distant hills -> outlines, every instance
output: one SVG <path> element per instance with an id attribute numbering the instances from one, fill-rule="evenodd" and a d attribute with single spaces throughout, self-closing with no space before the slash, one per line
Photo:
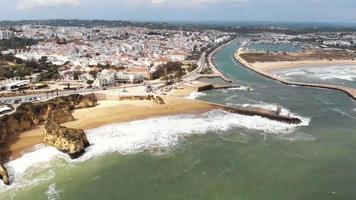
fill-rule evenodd
<path id="1" fill-rule="evenodd" d="M 52 19 L 50 20 L 30 20 L 8 21 L 0 21 L 0 27 L 7 27 L 23 25 L 53 26 L 100 27 L 121 27 L 128 26 L 143 27 L 155 29 L 171 29 L 194 30 L 212 29 L 230 32 L 235 32 L 239 33 L 268 31 L 277 32 L 283 32 L 291 34 L 295 33 L 314 32 L 337 31 L 356 31 L 356 24 L 342 23 L 344 24 L 328 23 L 304 22 L 282 22 L 244 21 L 167 21 L 133 21 L 111 20 L 92 20 L 70 19 Z"/>

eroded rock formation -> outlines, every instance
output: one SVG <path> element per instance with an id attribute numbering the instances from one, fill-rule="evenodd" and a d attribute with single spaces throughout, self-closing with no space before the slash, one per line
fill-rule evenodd
<path id="1" fill-rule="evenodd" d="M 153 101 L 154 103 L 159 104 L 165 104 L 165 103 L 162 97 L 158 96 L 151 95 L 147 96 L 150 98 L 149 99 Z"/>
<path id="2" fill-rule="evenodd" d="M 8 148 L 7 147 L 6 143 L 10 137 L 15 137 L 18 133 L 29 130 L 48 120 L 50 114 L 51 112 L 51 120 L 59 124 L 73 120 L 72 111 L 80 108 L 93 107 L 97 105 L 97 101 L 94 95 L 87 95 L 73 94 L 75 95 L 63 96 L 52 99 L 45 102 L 31 103 L 25 103 L 18 106 L 14 112 L 0 117 L 0 150 Z M 61 136 L 56 138 L 65 138 L 63 139 L 57 139 L 49 133 L 46 138 L 46 141 L 54 146 L 58 146 L 61 151 L 66 152 L 72 157 L 76 157 L 84 151 L 84 147 L 88 145 L 85 134 L 82 130 L 66 129 L 56 126 L 52 123 L 52 127 L 56 127 Z M 5 167 L 1 165 L 0 168 L 0 178 L 2 177 L 5 184 L 9 184 L 9 180 L 6 171 Z M 0 154 L 0 164 L 8 160 L 8 158 L 3 155 L 2 160 Z M 64 135 L 68 134 L 68 136 Z"/>
<path id="3" fill-rule="evenodd" d="M 0 117 L 0 144 L 4 144 L 7 138 L 12 135 L 24 131 L 29 130 L 39 124 L 46 121 L 50 112 L 54 110 L 56 111 L 54 115 L 55 120 L 60 123 L 68 122 L 73 120 L 72 111 L 76 109 L 97 106 L 97 101 L 94 95 L 87 95 L 85 96 L 77 94 L 66 96 L 58 97 L 45 102 L 31 103 L 25 103 L 17 107 L 15 112 L 4 116 Z"/>
<path id="4" fill-rule="evenodd" d="M 10 183 L 8 174 L 6 169 L 1 163 L 0 165 L 0 179 L 2 179 L 4 183 L 4 184 L 9 185 Z M 0 163 L 2 160 L 2 158 L 0 154 Z"/>
<path id="5" fill-rule="evenodd" d="M 52 146 L 63 152 L 68 154 L 72 159 L 78 158 L 81 154 L 85 152 L 85 148 L 89 145 L 86 135 L 82 129 L 73 129 L 62 126 L 60 124 L 57 120 L 56 122 L 55 112 L 51 112 L 49 116 L 45 125 L 46 132 L 43 135 L 43 141 L 47 144 Z"/>

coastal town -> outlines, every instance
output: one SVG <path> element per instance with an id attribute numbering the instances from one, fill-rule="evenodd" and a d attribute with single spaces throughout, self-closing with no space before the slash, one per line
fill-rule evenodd
<path id="1" fill-rule="evenodd" d="M 62 92 L 66 90 L 89 90 L 128 85 L 143 84 L 147 86 L 146 90 L 158 89 L 164 84 L 184 79 L 189 82 L 203 76 L 214 77 L 214 75 L 222 75 L 209 62 L 209 54 L 221 44 L 232 39 L 238 34 L 240 38 L 245 38 L 242 47 L 254 52 L 267 52 L 268 60 L 273 60 L 273 53 L 304 52 L 312 59 L 316 57 L 330 59 L 343 57 L 347 59 L 354 59 L 356 46 L 356 34 L 352 32 L 317 32 L 289 31 L 281 28 L 272 29 L 268 32 L 252 33 L 225 32 L 217 30 L 193 30 L 155 29 L 144 27 L 130 26 L 110 27 L 55 26 L 32 24 L 3 27 L 0 31 L 0 40 L 9 42 L 1 49 L 0 88 L 0 96 L 4 97 L 19 96 L 33 94 L 45 94 Z M 15 104 L 27 99 L 14 99 L 4 102 L 8 104 Z M 266 44 L 277 45 L 276 49 L 264 49 L 260 47 Z M 275 56 L 276 61 L 282 57 Z"/>
<path id="2" fill-rule="evenodd" d="M 161 29 L 136 26 L 122 26 L 118 27 L 100 26 L 89 27 L 79 26 L 56 26 L 32 24 L 3 27 L 0 31 L 0 39 L 3 43 L 0 56 L 0 143 L 7 144 L 0 147 L 0 161 L 7 161 L 21 157 L 24 152 L 39 144 L 51 146 L 64 153 L 71 159 L 76 159 L 83 155 L 91 144 L 84 130 L 101 127 L 107 124 L 131 121 L 153 117 L 186 113 L 202 114 L 209 111 L 218 110 L 227 113 L 260 118 L 292 126 L 302 126 L 306 123 L 302 118 L 287 111 L 280 104 L 275 104 L 271 107 L 258 106 L 247 104 L 240 105 L 209 102 L 195 99 L 194 95 L 210 90 L 233 91 L 238 95 L 254 93 L 254 89 L 231 79 L 231 75 L 224 73 L 216 66 L 214 58 L 218 52 L 228 46 L 233 48 L 231 59 L 240 66 L 286 85 L 321 88 L 342 91 L 355 99 L 356 90 L 351 87 L 287 81 L 270 73 L 279 67 L 300 66 L 306 62 L 327 64 L 334 63 L 355 64 L 356 36 L 355 32 L 347 33 L 322 32 L 318 33 L 301 33 L 295 30 L 287 33 L 272 29 L 268 32 L 223 31 L 218 29 L 187 29 L 179 28 Z M 5 184 L 10 184 L 12 180 L 5 167 L 0 163 L 0 174 Z"/>
<path id="3" fill-rule="evenodd" d="M 9 40 L 14 37 L 18 40 L 33 41 L 33 45 L 20 44 L 17 49 L 7 49 L 2 51 L 2 64 L 0 72 L 0 96 L 6 97 L 27 94 L 55 92 L 72 89 L 101 89 L 109 87 L 147 83 L 146 85 L 155 84 L 158 88 L 162 82 L 171 82 L 198 70 L 202 74 L 213 74 L 212 70 L 207 65 L 207 53 L 220 44 L 232 38 L 232 34 L 213 30 L 201 31 L 157 30 L 138 27 L 122 27 L 118 28 L 96 27 L 92 28 L 78 27 L 56 27 L 33 25 L 11 27 L 0 31 L 2 39 Z"/>
<path id="4" fill-rule="evenodd" d="M 231 200 L 356 200 L 356 11 L 356 0 L 143 0 L 0 0 L 0 200 Z"/>

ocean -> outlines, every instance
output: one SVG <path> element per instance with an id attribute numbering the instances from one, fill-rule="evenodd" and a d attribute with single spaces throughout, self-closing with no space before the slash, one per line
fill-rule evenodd
<path id="1" fill-rule="evenodd" d="M 65 155 L 50 147 L 39 145 L 37 150 L 7 164 L 11 174 L 15 176 L 14 182 L 10 187 L 0 186 L 0 199 L 59 199 L 63 200 L 112 199 L 252 199 L 294 200 L 307 199 L 315 200 L 340 199 L 356 199 L 356 172 L 356 102 L 343 93 L 330 90 L 286 86 L 261 76 L 243 67 L 234 60 L 233 53 L 238 47 L 236 41 L 216 53 L 214 60 L 219 69 L 229 76 L 235 84 L 240 84 L 253 88 L 252 92 L 229 89 L 195 93 L 189 97 L 228 105 L 255 106 L 274 108 L 281 104 L 283 112 L 300 117 L 303 121 L 301 125 L 292 125 L 276 122 L 258 117 L 248 117 L 216 110 L 197 115 L 183 115 L 159 117 L 124 123 L 107 125 L 102 127 L 86 131 L 91 145 L 83 156 L 76 160 L 71 160 Z"/>

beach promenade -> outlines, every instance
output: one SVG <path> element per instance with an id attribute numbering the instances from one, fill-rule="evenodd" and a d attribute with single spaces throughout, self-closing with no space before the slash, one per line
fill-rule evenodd
<path id="1" fill-rule="evenodd" d="M 306 83 L 300 82 L 289 81 L 276 76 L 270 73 L 260 69 L 254 66 L 243 59 L 240 55 L 246 52 L 240 51 L 242 50 L 237 50 L 234 55 L 235 59 L 241 64 L 246 67 L 264 76 L 272 79 L 287 85 L 318 88 L 335 90 L 344 92 L 348 95 L 355 100 L 356 100 L 356 89 L 354 88 L 329 84 Z"/>

